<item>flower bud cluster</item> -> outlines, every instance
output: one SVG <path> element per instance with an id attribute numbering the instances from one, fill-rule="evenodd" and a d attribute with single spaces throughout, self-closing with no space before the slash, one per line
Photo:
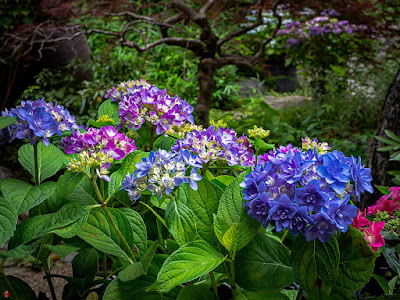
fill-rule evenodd
<path id="1" fill-rule="evenodd" d="M 33 146 L 41 137 L 46 146 L 48 146 L 49 142 L 48 138 L 56 134 L 60 136 L 63 131 L 80 128 L 75 121 L 75 117 L 70 115 L 70 113 L 63 106 L 49 102 L 47 103 L 44 98 L 33 101 L 22 101 L 20 105 L 8 111 L 7 109 L 1 113 L 2 116 L 17 117 L 17 122 L 0 131 L 1 140 L 5 140 L 5 136 L 10 143 L 16 138 L 21 139 L 28 138 Z"/>
<path id="2" fill-rule="evenodd" d="M 372 193 L 370 170 L 361 166 L 361 162 L 353 157 L 346 157 L 343 153 L 336 151 L 320 154 L 316 148 L 310 148 L 306 151 L 289 146 L 280 147 L 270 155 L 264 165 L 260 164 L 250 173 L 245 178 L 241 185 L 245 199 L 244 206 L 250 216 L 261 222 L 264 227 L 268 226 L 270 222 L 274 222 L 278 231 L 286 229 L 295 235 L 301 232 L 308 242 L 317 238 L 322 242 L 326 242 L 335 231 L 346 232 L 352 222 L 352 218 L 356 216 L 357 208 L 350 203 L 350 195 L 360 196 L 361 192 L 367 191 Z"/>
<path id="3" fill-rule="evenodd" d="M 288 36 L 287 46 L 295 46 L 299 45 L 304 41 L 316 36 L 331 34 L 339 35 L 345 33 L 350 34 L 362 32 L 366 32 L 368 28 L 367 26 L 362 24 L 360 25 L 352 24 L 347 20 L 339 20 L 335 17 L 341 15 L 331 8 L 330 10 L 324 10 L 321 15 L 301 23 L 298 21 L 292 22 L 285 25 L 285 29 L 278 30 L 277 35 L 280 36 Z"/>
<path id="4" fill-rule="evenodd" d="M 305 151 L 309 150 L 307 149 L 311 149 L 314 150 L 315 148 L 319 155 L 325 154 L 330 150 L 332 149 L 329 147 L 327 142 L 319 143 L 315 137 L 314 140 L 312 140 L 308 137 L 304 138 L 302 138 L 302 149 Z"/>
<path id="5" fill-rule="evenodd" d="M 71 160 L 67 167 L 71 172 L 75 172 L 82 173 L 91 178 L 91 170 L 95 169 L 98 177 L 103 179 L 109 182 L 111 178 L 108 176 L 109 172 L 108 170 L 110 166 L 114 159 L 103 152 L 90 152 L 85 150 L 78 154 L 78 157 Z"/>
<path id="6" fill-rule="evenodd" d="M 175 145 L 173 145 L 172 150 L 177 151 L 187 149 L 198 156 L 197 157 L 198 162 L 202 164 L 210 164 L 216 161 L 233 166 L 237 165 L 248 166 L 252 166 L 254 163 L 254 152 L 246 136 L 236 137 L 236 132 L 232 129 L 220 127 L 216 130 L 214 126 L 210 126 L 210 127 L 201 131 L 195 130 L 186 134 L 184 138 L 176 141 Z"/>
<path id="7" fill-rule="evenodd" d="M 125 125 L 129 128 L 139 129 L 146 120 L 156 127 L 156 133 L 159 135 L 167 131 L 173 124 L 180 126 L 187 122 L 193 123 L 194 121 L 192 113 L 194 108 L 184 100 L 176 96 L 171 96 L 167 94 L 165 89 L 161 90 L 145 81 L 142 80 L 138 81 L 130 81 L 121 83 L 117 88 L 114 87 L 108 91 L 105 97 L 110 98 L 114 101 L 119 101 L 119 117 L 121 121 L 120 127 Z"/>
<path id="8" fill-rule="evenodd" d="M 227 127 L 227 123 L 226 123 L 221 119 L 216 122 L 214 120 L 210 120 L 210 125 L 213 125 L 217 130 L 220 127 L 226 128 Z"/>
<path id="9" fill-rule="evenodd" d="M 198 168 L 202 167 L 197 161 L 195 156 L 191 154 L 188 150 L 176 152 L 168 152 L 164 150 L 159 150 L 157 151 L 151 151 L 148 158 L 143 158 L 142 161 L 136 164 L 136 169 L 133 174 L 127 174 L 125 179 L 122 184 L 122 189 L 127 190 L 131 200 L 133 202 L 140 198 L 144 191 L 147 190 L 161 198 L 163 192 L 168 195 L 171 193 L 174 188 L 179 186 L 183 183 L 188 183 L 193 190 L 197 190 L 197 181 L 201 180 L 202 177 L 197 173 Z M 189 175 L 187 172 L 191 166 L 192 168 Z"/>
<path id="10" fill-rule="evenodd" d="M 263 139 L 269 136 L 270 132 L 270 130 L 266 130 L 261 127 L 256 127 L 258 126 L 254 125 L 254 128 L 248 130 L 249 137 L 255 138 L 259 138 Z"/>
<path id="11" fill-rule="evenodd" d="M 176 126 L 178 125 L 174 124 L 167 130 L 165 134 L 168 135 L 176 135 L 180 137 L 178 138 L 183 138 L 185 137 L 187 133 L 192 132 L 195 130 L 197 131 L 201 131 L 203 130 L 203 126 L 189 123 L 185 123 L 181 126 Z"/>

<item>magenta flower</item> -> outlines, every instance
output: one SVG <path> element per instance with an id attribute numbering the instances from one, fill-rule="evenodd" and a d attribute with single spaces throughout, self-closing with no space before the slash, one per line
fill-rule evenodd
<path id="1" fill-rule="evenodd" d="M 383 212 L 385 211 L 391 215 L 400 208 L 400 204 L 397 200 L 399 198 L 395 198 L 396 200 L 390 199 L 390 196 L 384 195 L 373 205 L 369 207 L 368 208 L 368 215 L 375 214 L 379 211 Z"/>
<path id="2" fill-rule="evenodd" d="M 357 216 L 353 218 L 353 221 L 352 226 L 359 230 L 362 230 L 368 227 L 371 222 L 366 217 L 366 211 L 365 209 L 361 215 L 360 214 L 360 210 L 358 210 L 356 215 Z"/>
<path id="3" fill-rule="evenodd" d="M 382 236 L 381 233 L 382 230 L 385 225 L 385 221 L 380 221 L 382 222 L 371 223 L 369 227 L 363 231 L 363 234 L 365 239 L 368 243 L 370 246 L 372 250 L 377 251 L 378 248 L 383 246 L 385 243 L 385 241 Z"/>

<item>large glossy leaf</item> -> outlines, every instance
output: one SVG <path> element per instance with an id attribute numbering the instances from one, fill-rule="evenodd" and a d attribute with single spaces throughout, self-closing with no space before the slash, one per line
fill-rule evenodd
<path id="1" fill-rule="evenodd" d="M 179 201 L 173 199 L 168 203 L 165 213 L 165 221 L 169 231 L 179 245 L 183 245 L 195 239 L 197 231 L 193 213 L 186 205 Z"/>
<path id="2" fill-rule="evenodd" d="M 131 153 L 125 157 L 122 163 L 120 168 L 110 176 L 111 180 L 109 184 L 108 190 L 110 195 L 112 195 L 116 193 L 121 186 L 122 181 L 123 181 L 128 173 L 131 174 L 136 169 L 135 164 L 141 162 L 143 157 L 149 157 L 149 152 L 136 151 L 132 153 Z"/>
<path id="3" fill-rule="evenodd" d="M 10 238 L 14 233 L 17 224 L 18 218 L 17 212 L 14 206 L 9 200 L 2 197 L 0 197 L 0 247 L 3 247 L 4 243 L 10 239 Z"/>
<path id="4" fill-rule="evenodd" d="M 154 142 L 153 149 L 159 150 L 157 149 L 163 149 L 169 151 L 171 151 L 171 147 L 175 144 L 176 140 L 175 138 L 168 136 L 169 137 L 161 136 Z"/>
<path id="5" fill-rule="evenodd" d="M 147 233 L 146 226 L 142 218 L 139 213 L 138 213 L 132 209 L 128 208 L 120 208 L 119 211 L 123 213 L 130 223 L 132 232 L 132 236 L 133 242 L 138 250 L 140 255 L 142 255 L 146 252 L 147 248 Z"/>
<path id="6" fill-rule="evenodd" d="M 253 240 L 240 251 L 236 255 L 235 261 L 236 281 L 243 289 L 254 291 L 275 291 L 284 287 L 290 284 L 294 281 L 293 271 L 290 265 L 289 252 L 283 244 L 272 238 L 266 235 L 258 234 Z"/>
<path id="7" fill-rule="evenodd" d="M 94 208 L 91 212 L 86 222 L 77 234 L 78 236 L 97 249 L 103 252 L 130 260 L 130 255 L 124 244 L 119 236 L 108 220 L 104 211 L 100 208 Z M 121 232 L 128 244 L 129 245 L 133 245 L 133 236 L 130 222 L 123 213 L 116 209 L 108 208 L 113 220 L 117 227 Z"/>
<path id="8" fill-rule="evenodd" d="M 289 297 L 279 292 L 271 291 L 263 291 L 259 292 L 249 291 L 242 291 L 244 292 L 239 292 L 237 296 L 233 299 L 236 300 L 264 300 L 268 299 L 269 300 L 289 300 Z"/>
<path id="9" fill-rule="evenodd" d="M 112 102 L 111 99 L 105 101 L 99 106 L 98 111 L 98 117 L 100 117 L 104 115 L 107 115 L 114 120 L 114 124 L 120 123 L 119 122 L 118 105 L 116 102 Z"/>
<path id="10" fill-rule="evenodd" d="M 36 186 L 33 186 L 23 181 L 17 179 L 7 178 L 2 181 L 0 185 L 1 192 L 15 207 L 18 215 L 38 205 L 49 197 L 54 191 L 56 186 L 56 182 L 46 182 Z"/>
<path id="11" fill-rule="evenodd" d="M 349 293 L 354 292 L 362 288 L 370 279 L 374 269 L 375 260 L 378 256 L 369 246 L 365 239 L 358 230 L 350 226 L 347 232 L 340 234 L 338 240 L 340 253 L 339 274 L 337 281 L 333 289 L 334 292 L 336 288 L 343 288 Z"/>
<path id="12" fill-rule="evenodd" d="M 118 274 L 118 279 L 123 282 L 127 282 L 135 279 L 146 273 L 144 269 L 143 264 L 140 262 L 136 262 L 134 263 L 129 265 Z"/>
<path id="13" fill-rule="evenodd" d="M 60 170 L 64 163 L 64 159 L 62 158 L 66 155 L 62 151 L 52 144 L 46 147 L 42 142 L 37 143 L 38 151 L 38 174 L 39 182 L 41 182 L 49 177 L 53 175 Z M 22 166 L 30 172 L 35 177 L 34 156 L 34 150 L 33 146 L 29 144 L 26 144 L 19 148 L 18 155 L 18 159 Z"/>
<path id="14" fill-rule="evenodd" d="M 84 178 L 85 175 L 81 173 L 67 171 L 62 175 L 60 176 L 57 182 L 56 191 L 56 195 L 59 200 L 62 201 L 78 187 Z"/>
<path id="15" fill-rule="evenodd" d="M 331 235 L 327 243 L 323 243 L 318 240 L 319 239 L 308 242 L 307 243 L 303 235 L 299 234 L 293 244 L 291 256 L 291 259 L 296 280 L 307 294 L 307 299 L 323 299 L 327 298 L 333 287 L 336 283 L 338 277 L 339 259 L 340 261 L 339 247 L 338 243 L 334 235 Z"/>
<path id="16" fill-rule="evenodd" d="M 32 253 L 35 249 L 37 240 L 39 242 L 41 238 L 48 233 L 57 228 L 63 227 L 76 221 L 85 215 L 89 213 L 89 208 L 74 204 L 67 204 L 61 208 L 58 212 L 50 214 L 36 216 L 28 219 L 17 226 L 14 237 L 9 241 L 9 250 L 13 250 L 15 254 L 28 252 Z"/>
<path id="17" fill-rule="evenodd" d="M 17 295 L 19 300 L 32 300 L 36 299 L 36 297 L 35 293 L 29 285 L 24 281 L 16 277 L 8 275 L 7 277 L 9 281 L 13 287 Z M 2 277 L 0 277 L 0 299 L 6 299 L 3 294 L 5 291 L 9 291 L 10 295 L 8 299 L 16 299 L 9 289 L 6 283 Z"/>
<path id="18" fill-rule="evenodd" d="M 180 291 L 176 300 L 189 300 L 187 299 L 194 300 L 210 300 L 217 299 L 215 295 L 208 287 L 200 285 L 195 285 L 191 284 L 186 286 Z"/>
<path id="19" fill-rule="evenodd" d="M 66 201 L 83 205 L 89 205 L 98 204 L 98 202 L 93 186 L 91 182 L 87 177 L 83 177 L 79 184 L 78 185 L 73 191 L 74 192 L 69 193 L 70 191 L 69 190 L 65 190 L 66 194 Z"/>
<path id="20" fill-rule="evenodd" d="M 210 245 L 204 241 L 195 241 L 186 244 L 171 254 L 171 256 L 167 258 L 161 268 L 156 281 L 149 289 L 161 292 L 168 292 L 178 285 L 195 279 L 206 274 L 214 269 L 224 261 L 224 256 L 218 252 Z"/>
<path id="21" fill-rule="evenodd" d="M 239 185 L 244 179 L 245 174 L 243 174 L 234 180 L 225 190 L 222 196 L 219 204 L 218 211 L 217 215 L 223 218 L 231 227 L 234 223 L 238 224 L 236 241 L 234 246 L 236 251 L 241 249 L 250 242 L 257 233 L 260 223 L 256 220 L 248 215 L 246 211 L 243 207 L 243 195 L 241 191 L 242 189 Z"/>
<path id="22" fill-rule="evenodd" d="M 97 273 L 98 269 L 98 261 L 99 259 L 97 251 L 93 248 L 88 248 L 90 249 L 85 249 L 81 251 L 76 255 L 72 261 L 73 273 L 73 278 L 83 279 L 87 278 L 88 282 L 93 281 Z"/>
<path id="23" fill-rule="evenodd" d="M 192 210 L 197 229 L 197 233 L 199 237 L 214 246 L 218 245 L 212 226 L 213 222 L 213 215 L 217 212 L 219 200 L 222 194 L 222 190 L 218 186 L 203 178 L 202 180 L 198 182 L 198 189 L 196 192 L 186 185 L 186 193 L 180 193 L 181 200 Z"/>

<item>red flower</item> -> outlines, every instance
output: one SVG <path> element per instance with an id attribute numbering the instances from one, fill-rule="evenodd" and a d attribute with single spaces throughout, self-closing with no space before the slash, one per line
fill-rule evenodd
<path id="1" fill-rule="evenodd" d="M 400 187 L 392 187 L 388 190 L 391 191 L 390 195 L 395 202 L 396 200 L 396 202 L 400 200 Z"/>
<path id="2" fill-rule="evenodd" d="M 356 216 L 353 220 L 352 226 L 359 230 L 361 230 L 368 227 L 371 222 L 366 217 L 366 211 L 365 209 L 361 215 L 360 214 L 360 208 L 357 212 Z"/>
<path id="3" fill-rule="evenodd" d="M 394 198 L 397 200 L 393 200 L 389 198 L 391 197 L 386 195 L 380 198 L 375 204 L 369 207 L 368 208 L 368 215 L 375 214 L 379 211 L 385 211 L 389 213 L 391 215 L 400 208 L 400 203 L 398 202 L 398 198 Z"/>
<path id="4" fill-rule="evenodd" d="M 381 234 L 381 232 L 386 222 L 382 221 L 380 222 L 372 223 L 371 222 L 369 227 L 363 231 L 365 240 L 367 241 L 370 246 L 372 250 L 377 251 L 378 248 L 383 246 L 385 244 L 385 240 L 383 238 Z"/>

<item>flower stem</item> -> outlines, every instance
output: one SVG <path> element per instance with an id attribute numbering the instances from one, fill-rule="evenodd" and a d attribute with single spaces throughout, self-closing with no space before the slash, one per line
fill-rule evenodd
<path id="1" fill-rule="evenodd" d="M 16 293 L 14 288 L 9 280 L 9 279 L 4 272 L 3 268 L 2 267 L 3 263 L 5 260 L 4 258 L 2 264 L 1 262 L 0 270 L 0 274 L 4 281 L 6 285 L 10 291 L 11 296 L 15 298 L 17 300 L 19 299 L 18 295 Z"/>
<path id="2" fill-rule="evenodd" d="M 38 143 L 36 143 L 33 145 L 34 151 L 34 165 L 35 181 L 35 185 L 39 185 L 39 179 L 38 162 Z"/>
<path id="3" fill-rule="evenodd" d="M 48 283 L 49 287 L 52 297 L 53 300 L 57 300 L 56 293 L 55 295 L 55 290 L 52 282 L 50 274 L 50 270 L 46 267 L 48 266 L 44 266 L 44 271 L 46 275 L 46 279 Z"/>
<path id="4" fill-rule="evenodd" d="M 216 283 L 215 278 L 212 271 L 210 271 L 209 274 L 212 282 L 214 294 L 218 297 L 218 289 Z"/>
<path id="5" fill-rule="evenodd" d="M 153 150 L 154 139 L 155 129 L 154 125 L 150 125 L 150 151 Z"/>
<path id="6" fill-rule="evenodd" d="M 297 294 L 296 299 L 297 300 L 301 300 L 302 298 L 303 290 L 300 286 Z"/>
<path id="7" fill-rule="evenodd" d="M 284 230 L 283 234 L 281 238 L 281 242 L 283 242 L 288 233 L 288 230 L 284 229 Z"/>

